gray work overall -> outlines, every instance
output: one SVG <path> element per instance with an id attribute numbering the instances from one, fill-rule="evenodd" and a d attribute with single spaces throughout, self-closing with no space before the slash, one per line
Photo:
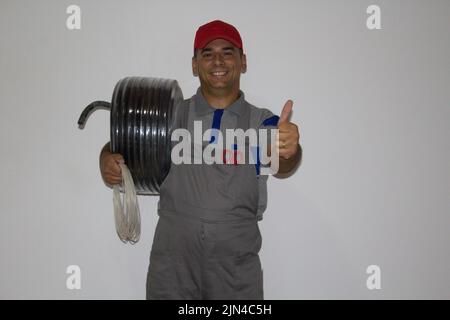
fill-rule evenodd
<path id="1" fill-rule="evenodd" d="M 159 217 L 154 236 L 147 279 L 147 299 L 263 299 L 263 278 L 259 253 L 262 241 L 257 219 L 258 199 L 258 183 L 254 164 L 182 164 L 176 165 L 172 163 L 169 173 L 161 187 L 158 212 Z M 187 130 L 192 131 L 196 100 L 194 95 L 190 100 L 185 100 L 182 106 L 186 112 L 177 115 L 181 128 L 185 122 Z M 250 108 L 242 98 L 236 125 L 245 131 L 249 128 L 250 116 Z M 203 147 L 209 143 L 204 141 Z"/>

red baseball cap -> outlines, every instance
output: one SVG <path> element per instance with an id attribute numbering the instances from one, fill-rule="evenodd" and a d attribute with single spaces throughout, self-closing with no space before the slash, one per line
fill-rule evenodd
<path id="1" fill-rule="evenodd" d="M 194 50 L 203 48 L 210 42 L 216 39 L 224 39 L 232 43 L 237 48 L 243 49 L 242 40 L 238 31 L 235 27 L 230 24 L 224 22 L 219 20 L 214 20 L 199 27 L 196 33 L 194 43 Z"/>

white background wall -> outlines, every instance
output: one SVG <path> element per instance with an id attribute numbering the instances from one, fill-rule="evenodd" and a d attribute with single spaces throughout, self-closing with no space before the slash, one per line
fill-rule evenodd
<path id="1" fill-rule="evenodd" d="M 177 79 L 186 97 L 192 96 L 198 85 L 198 79 L 192 76 L 190 66 L 194 34 L 199 25 L 217 18 L 231 22 L 240 30 L 248 58 L 248 72 L 242 77 L 242 88 L 251 103 L 279 113 L 286 99 L 294 99 L 293 121 L 299 125 L 304 153 L 303 164 L 295 175 L 285 180 L 269 178 L 269 205 L 260 227 L 263 235 L 262 257 L 266 299 L 355 298 L 367 299 L 392 298 L 450 298 L 450 216 L 450 126 L 449 1 L 240 1 L 22 1 L 2 0 L 0 4 L 0 119 L 1 175 L 0 197 L 0 298 L 65 299 L 144 298 L 149 253 L 157 217 L 156 210 L 157 197 L 140 197 L 143 236 L 136 246 L 123 245 L 116 236 L 112 209 L 112 191 L 104 186 L 98 170 L 98 153 L 109 137 L 109 113 L 98 111 L 91 117 L 84 131 L 78 130 L 76 122 L 84 106 L 95 100 L 110 100 L 115 82 L 128 75 L 154 76 Z M 81 9 L 81 30 L 71 31 L 66 28 L 66 7 L 76 3 Z M 68 290 L 66 268 L 73 264 L 81 267 L 82 290 Z M 371 4 L 380 5 L 382 30 L 368 30 L 366 8 Z M 381 267 L 381 290 L 368 290 L 366 268 L 373 264 Z"/>

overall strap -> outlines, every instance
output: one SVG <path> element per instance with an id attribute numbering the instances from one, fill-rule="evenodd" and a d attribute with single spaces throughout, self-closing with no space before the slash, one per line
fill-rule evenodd
<path id="1" fill-rule="evenodd" d="M 243 110 L 243 114 L 239 117 L 238 118 L 237 124 L 237 128 L 240 128 L 244 130 L 245 131 L 250 128 L 250 109 L 249 104 L 245 101 L 244 101 L 242 106 Z"/>
<path id="2" fill-rule="evenodd" d="M 186 100 L 181 101 L 179 104 L 174 107 L 174 110 L 172 122 L 173 123 L 171 131 L 182 128 L 187 129 L 188 120 L 189 114 L 189 109 L 192 109 L 193 103 L 193 99 L 192 97 L 187 105 Z"/>

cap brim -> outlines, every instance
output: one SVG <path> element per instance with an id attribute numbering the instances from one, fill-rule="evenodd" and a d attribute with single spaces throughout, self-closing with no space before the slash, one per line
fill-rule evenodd
<path id="1" fill-rule="evenodd" d="M 223 39 L 228 41 L 238 48 L 242 48 L 238 42 L 237 41 L 226 34 L 215 34 L 215 35 L 205 38 L 198 46 L 196 49 L 202 49 L 207 46 L 207 44 L 214 40 L 219 39 Z"/>

